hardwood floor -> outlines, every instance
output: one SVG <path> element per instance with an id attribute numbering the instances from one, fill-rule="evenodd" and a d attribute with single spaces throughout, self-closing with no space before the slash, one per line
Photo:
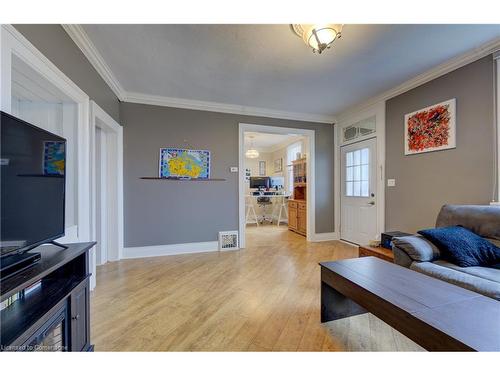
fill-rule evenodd
<path id="1" fill-rule="evenodd" d="M 92 339 L 96 351 L 336 351 L 370 351 L 422 350 L 420 347 L 372 315 L 366 314 L 320 325 L 319 309 L 320 269 L 317 262 L 357 256 L 357 249 L 337 241 L 317 243 L 309 243 L 301 236 L 289 231 L 284 227 L 262 226 L 247 228 L 247 249 L 239 251 L 182 255 L 119 261 L 99 267 L 97 273 L 97 287 L 92 294 L 91 307 Z"/>

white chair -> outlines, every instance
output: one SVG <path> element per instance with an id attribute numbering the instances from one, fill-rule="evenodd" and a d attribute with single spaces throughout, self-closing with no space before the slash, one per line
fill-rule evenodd
<path id="1" fill-rule="evenodd" d="M 255 199 L 251 196 L 246 196 L 245 199 L 246 221 L 245 219 L 246 224 L 251 224 L 255 223 L 258 227 L 259 226 L 259 222 L 256 213 L 254 205 Z M 249 216 L 252 215 L 254 220 L 255 221 L 249 221 Z"/>
<path id="2" fill-rule="evenodd" d="M 282 214 L 284 213 L 286 216 L 286 221 L 284 222 L 288 222 L 288 213 L 287 200 L 288 196 L 282 195 L 277 197 L 277 202 L 276 206 L 278 211 L 277 226 L 279 226 L 282 220 Z M 284 216 L 283 219 L 284 221 Z"/>

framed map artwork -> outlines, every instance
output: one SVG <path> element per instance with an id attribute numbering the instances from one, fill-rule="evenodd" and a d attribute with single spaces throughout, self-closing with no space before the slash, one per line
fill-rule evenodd
<path id="1" fill-rule="evenodd" d="M 204 179 L 210 179 L 210 151 L 204 150 L 195 150 L 175 148 L 160 148 L 159 169 L 159 178 L 181 178 Z"/>

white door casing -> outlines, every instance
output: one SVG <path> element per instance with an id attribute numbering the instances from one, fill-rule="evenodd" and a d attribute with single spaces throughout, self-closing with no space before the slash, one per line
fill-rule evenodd
<path id="1" fill-rule="evenodd" d="M 91 254 L 91 267 L 95 276 L 97 264 L 118 260 L 123 258 L 123 128 L 94 101 L 90 101 L 91 155 L 91 178 L 92 192 L 91 196 L 92 216 L 91 236 L 94 241 L 97 236 L 97 223 L 99 222 L 102 242 L 98 248 L 106 252 L 99 255 L 99 263 L 94 248 Z M 99 130 L 100 134 L 100 157 L 96 159 L 96 134 Z M 95 278 L 91 278 L 91 287 L 95 287 Z M 96 162 L 100 162 L 100 168 L 97 168 Z M 99 206 L 97 198 L 98 193 L 100 199 Z M 98 170 L 100 173 L 99 180 L 97 176 Z M 98 215 L 101 220 L 96 220 Z"/>
<path id="2" fill-rule="evenodd" d="M 341 149 L 341 239 L 358 244 L 366 244 L 377 237 L 377 162 L 376 138 L 370 139 L 344 146 Z"/>

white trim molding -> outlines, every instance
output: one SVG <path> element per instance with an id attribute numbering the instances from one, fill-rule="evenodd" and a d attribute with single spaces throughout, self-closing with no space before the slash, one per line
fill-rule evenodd
<path id="1" fill-rule="evenodd" d="M 328 232 L 326 233 L 315 233 L 313 237 L 312 238 L 312 242 L 321 242 L 328 241 L 339 240 L 340 239 L 339 234 L 338 232 Z"/>
<path id="2" fill-rule="evenodd" d="M 185 254 L 209 252 L 218 252 L 218 241 L 210 241 L 208 242 L 203 242 L 185 243 L 164 245 L 160 245 L 137 247 L 125 247 L 123 250 L 123 259 L 128 259 L 163 256 Z"/>
<path id="3" fill-rule="evenodd" d="M 62 24 L 62 26 L 66 32 L 83 53 L 99 74 L 112 90 L 120 101 L 125 97 L 125 91 L 113 72 L 86 33 L 82 26 L 77 24 Z"/>
<path id="4" fill-rule="evenodd" d="M 344 118 L 352 115 L 399 95 L 450 72 L 462 67 L 479 59 L 500 50 L 500 38 L 496 38 L 488 42 L 461 55 L 447 61 L 393 88 L 379 94 L 361 103 L 359 103 L 335 115 L 338 121 L 342 121 Z"/>
<path id="5" fill-rule="evenodd" d="M 169 97 L 132 92 L 126 92 L 123 101 L 133 103 L 144 104 L 187 109 L 226 113 L 254 116 L 275 118 L 322 123 L 330 124 L 336 121 L 333 116 L 328 116 L 304 113 L 275 110 L 266 108 L 238 105 L 207 101 Z"/>
<path id="6" fill-rule="evenodd" d="M 105 191 L 101 191 L 101 203 L 108 219 L 105 223 L 100 222 L 102 226 L 101 233 L 105 232 L 105 239 L 101 245 L 107 252 L 107 260 L 112 261 L 121 260 L 123 252 L 123 237 L 124 229 L 123 206 L 123 128 L 107 113 L 94 101 L 90 101 L 90 125 L 91 193 L 91 237 L 93 241 L 97 240 L 97 187 L 96 183 L 97 179 L 96 172 L 96 132 L 98 128 L 107 135 L 105 136 L 106 148 L 106 159 L 104 162 L 106 165 L 106 178 L 109 178 Z M 91 263 L 92 273 L 96 275 L 96 246 L 91 250 Z M 95 285 L 96 280 L 92 277 L 91 282 L 92 290 Z"/>

